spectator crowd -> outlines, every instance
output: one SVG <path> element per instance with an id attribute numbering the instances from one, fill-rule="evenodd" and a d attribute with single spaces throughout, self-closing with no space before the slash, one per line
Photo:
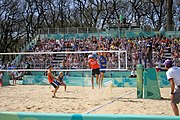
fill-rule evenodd
<path id="1" fill-rule="evenodd" d="M 77 38 L 63 39 L 58 40 L 52 39 L 46 39 L 38 40 L 36 45 L 29 47 L 28 52 L 59 52 L 63 51 L 66 52 L 73 51 L 77 52 L 82 51 L 99 51 L 99 45 L 104 47 L 103 51 L 110 51 L 117 50 L 115 51 L 123 50 L 127 50 L 127 58 L 128 68 L 135 68 L 137 64 L 142 63 L 145 68 L 150 67 L 155 67 L 162 68 L 163 63 L 167 57 L 164 52 L 171 53 L 171 58 L 174 62 L 175 65 L 180 66 L 180 53 L 179 55 L 180 47 L 180 37 L 174 37 L 168 38 L 158 35 L 153 37 L 149 37 L 131 38 L 132 39 L 125 38 L 103 37 L 101 36 L 98 38 L 94 36 L 82 39 Z M 23 55 L 18 62 L 14 63 L 3 63 L 0 59 L 0 69 L 3 68 L 8 69 L 12 69 L 16 67 L 21 68 L 19 69 L 26 68 L 29 64 L 29 68 L 38 68 L 42 69 L 46 68 L 50 63 L 57 69 L 78 69 L 87 68 L 88 54 L 86 53 L 70 53 L 62 54 L 61 55 L 55 54 L 35 54 Z M 124 64 L 126 62 L 125 57 L 125 53 L 121 53 L 119 58 L 117 53 L 106 52 L 107 64 L 108 69 L 118 69 L 118 61 L 120 59 L 121 67 L 125 67 Z M 61 60 L 58 59 L 61 58 Z"/>

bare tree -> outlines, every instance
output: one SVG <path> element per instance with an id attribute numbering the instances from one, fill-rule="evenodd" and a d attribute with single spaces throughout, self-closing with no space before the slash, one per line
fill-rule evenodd
<path id="1" fill-rule="evenodd" d="M 173 9 L 173 0 L 167 0 L 167 30 L 173 30 L 173 11 L 172 13 Z"/>
<path id="2" fill-rule="evenodd" d="M 19 49 L 23 43 L 23 40 L 21 43 L 22 38 L 25 34 L 24 35 L 24 30 L 22 29 L 23 25 L 22 23 L 23 19 L 21 17 L 21 11 L 19 7 L 20 6 L 20 2 L 18 1 L 9 0 L 9 1 L 4 0 L 0 2 L 3 3 L 0 6 L 0 40 L 0 52 L 10 52 L 19 51 Z M 2 61 L 3 59 L 3 61 L 7 59 L 8 60 L 12 59 L 15 56 L 3 56 Z"/>
<path id="3" fill-rule="evenodd" d="M 36 35 L 37 30 L 40 28 L 54 28 L 77 27 L 99 27 L 104 28 L 105 24 L 112 21 L 115 23 L 119 18 L 122 14 L 126 18 L 128 23 L 135 21 L 139 27 L 141 22 L 145 25 L 150 25 L 159 30 L 162 25 L 166 24 L 167 30 L 172 29 L 173 25 L 173 19 L 177 24 L 179 21 L 179 12 L 180 10 L 176 9 L 179 5 L 179 0 L 128 0 L 130 1 L 122 0 L 1 0 L 0 3 L 0 48 L 0 52 L 10 52 L 19 51 L 22 46 L 26 46 Z M 173 2 L 176 3 L 173 6 Z M 173 18 L 174 14 L 176 16 Z"/>

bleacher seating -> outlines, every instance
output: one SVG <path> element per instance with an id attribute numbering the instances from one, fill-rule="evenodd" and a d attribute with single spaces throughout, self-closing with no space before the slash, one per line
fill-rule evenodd
<path id="1" fill-rule="evenodd" d="M 32 40 L 34 41 L 33 44 L 29 45 L 31 46 L 31 52 L 34 51 L 33 47 L 40 45 L 41 45 L 41 39 L 53 40 L 51 39 L 60 40 L 62 39 L 67 40 L 71 40 L 69 39 L 74 38 L 77 40 L 82 40 L 82 41 L 86 38 L 92 38 L 92 36 L 97 36 L 97 38 L 98 40 L 100 36 L 103 35 L 105 39 L 113 39 L 113 41 L 117 39 L 115 38 L 119 35 L 122 36 L 124 37 L 119 38 L 120 42 L 122 39 L 125 43 L 127 40 L 127 44 L 130 44 L 131 42 L 134 44 L 139 44 L 134 41 L 137 41 L 133 38 L 135 37 L 139 40 L 141 39 L 141 41 L 144 39 L 139 38 L 143 36 L 149 37 L 153 36 L 154 37 L 156 35 L 155 32 L 143 32 L 139 30 L 139 32 L 128 31 L 124 31 L 118 34 L 116 30 L 112 31 L 110 31 L 99 33 L 84 33 L 76 34 L 78 33 L 66 34 L 55 34 L 39 35 L 37 35 L 41 37 L 37 39 L 39 40 Z M 49 56 L 45 59 L 49 59 L 49 57 L 51 57 L 52 61 L 48 61 L 46 65 L 51 63 L 53 64 L 57 64 L 61 63 L 64 59 L 65 58 L 66 58 L 65 54 L 64 54 L 60 53 L 62 54 L 57 54 L 54 56 Z M 164 49 L 164 59 L 173 59 L 172 53 L 170 52 L 173 52 L 167 49 Z M 68 50 L 71 51 L 73 50 L 71 46 L 69 47 L 65 47 L 60 51 L 64 51 Z M 170 35 L 172 36 L 176 34 L 176 37 L 178 32 L 175 33 L 173 32 L 166 33 L 165 31 L 164 35 Z M 130 61 L 128 61 L 128 68 L 132 68 L 132 60 Z M 15 62 L 13 63 L 17 63 L 18 66 L 17 60 L 21 60 L 23 58 L 18 56 Z M 36 64 L 40 65 L 38 66 L 39 67 L 40 67 L 44 65 L 44 64 L 40 62 Z M 161 63 L 162 68 L 164 68 L 163 64 Z M 132 53 L 128 51 L 128 54 L 132 54 Z M 175 63 L 178 65 L 180 64 L 180 63 Z M 48 38 L 43 38 L 46 36 Z M 110 42 L 109 45 L 110 46 L 111 46 Z M 29 48 L 27 51 L 30 50 Z M 124 32 L 126 33 L 124 34 L 123 32 Z M 122 45 L 121 48 L 122 50 Z M 155 51 L 158 52 L 160 51 Z M 110 50 L 109 48 L 108 50 Z M 43 64 L 41 65 L 39 64 Z M 35 66 L 34 68 L 36 68 Z"/>

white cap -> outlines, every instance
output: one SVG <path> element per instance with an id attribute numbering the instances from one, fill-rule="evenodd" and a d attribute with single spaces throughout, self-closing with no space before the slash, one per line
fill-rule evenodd
<path id="1" fill-rule="evenodd" d="M 94 57 L 90 54 L 89 53 L 88 58 L 92 58 Z"/>
<path id="2" fill-rule="evenodd" d="M 95 55 L 98 53 L 94 52 L 91 54 Z"/>

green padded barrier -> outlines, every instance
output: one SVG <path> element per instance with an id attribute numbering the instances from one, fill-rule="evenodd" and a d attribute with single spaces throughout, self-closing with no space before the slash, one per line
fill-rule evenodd
<path id="1" fill-rule="evenodd" d="M 131 78 L 125 77 L 123 78 L 114 78 L 113 85 L 119 87 L 136 87 L 136 78 Z"/>
<path id="2" fill-rule="evenodd" d="M 139 32 L 139 37 L 144 37 L 145 36 L 143 32 Z"/>
<path id="3" fill-rule="evenodd" d="M 107 71 L 109 72 L 105 72 L 104 75 L 105 78 L 112 78 L 112 73 L 114 72 Z"/>
<path id="4" fill-rule="evenodd" d="M 74 72 L 69 72 L 69 76 L 76 77 L 82 77 L 83 76 L 83 72 L 77 71 L 78 72 L 72 71 Z"/>
<path id="5" fill-rule="evenodd" d="M 7 72 L 2 73 L 4 74 L 3 79 L 3 86 L 5 86 L 10 85 L 10 81 L 9 83 L 10 78 L 10 74 L 11 73 Z"/>
<path id="6" fill-rule="evenodd" d="M 153 32 L 144 32 L 144 35 L 150 37 L 155 35 L 155 33 Z"/>
<path id="7" fill-rule="evenodd" d="M 64 114 L 46 113 L 36 113 L 26 112 L 28 113 L 22 112 L 0 112 L 0 120 L 179 120 L 180 118 L 179 116 L 169 116 L 151 115 L 141 115 L 123 114 L 104 114 Z"/>
<path id="8" fill-rule="evenodd" d="M 88 38 L 89 36 L 89 34 L 85 33 L 83 34 L 83 38 Z"/>
<path id="9" fill-rule="evenodd" d="M 48 36 L 46 37 L 50 39 L 53 38 L 57 39 L 66 38 L 64 39 L 69 38 L 80 38 L 82 39 L 86 37 L 86 38 L 88 37 L 95 36 L 99 37 L 97 36 L 108 36 L 106 35 L 113 37 L 118 37 L 116 36 L 124 37 L 126 36 L 128 38 L 142 36 L 147 37 L 156 35 L 158 33 L 153 32 L 155 31 L 149 32 L 144 32 L 138 31 L 136 32 L 132 31 L 128 32 L 124 31 L 120 31 L 119 34 L 117 30 L 113 30 L 115 31 L 111 31 L 96 33 L 87 33 L 71 34 L 49 34 L 45 35 Z M 169 37 L 170 34 L 170 36 L 174 35 L 178 37 L 178 36 L 180 32 L 178 31 L 168 31 L 163 34 L 167 36 L 165 37 Z"/>
<path id="10" fill-rule="evenodd" d="M 131 73 L 132 72 L 121 71 L 119 72 L 111 72 L 113 78 L 114 77 L 129 77 Z M 105 72 L 105 74 L 106 74 L 106 73 Z"/>
<path id="11" fill-rule="evenodd" d="M 149 68 L 145 70 L 144 73 L 144 98 L 151 99 L 161 99 L 160 91 L 159 87 L 156 73 L 156 69 L 154 68 Z"/>
<path id="12" fill-rule="evenodd" d="M 115 78 L 113 84 L 118 87 L 124 87 L 123 79 L 121 78 Z"/>
<path id="13" fill-rule="evenodd" d="M 170 83 L 167 78 L 166 73 L 167 72 L 163 71 L 161 72 L 157 72 L 157 78 L 159 82 L 159 86 L 162 88 L 163 87 L 169 87 L 170 85 Z"/>
<path id="14" fill-rule="evenodd" d="M 63 37 L 59 34 L 55 34 L 53 38 L 58 40 L 62 38 Z"/>
<path id="15" fill-rule="evenodd" d="M 49 39 L 52 38 L 52 34 L 47 34 L 47 38 Z"/>
<path id="16" fill-rule="evenodd" d="M 130 38 L 138 36 L 133 32 L 127 32 L 126 35 L 127 38 Z"/>
<path id="17" fill-rule="evenodd" d="M 137 98 L 143 98 L 143 65 L 142 64 L 138 64 L 136 67 L 137 77 Z"/>
<path id="18" fill-rule="evenodd" d="M 75 38 L 75 34 L 69 34 L 69 38 Z"/>
<path id="19" fill-rule="evenodd" d="M 68 39 L 70 37 L 69 34 L 64 34 L 63 38 L 66 39 Z"/>
<path id="20" fill-rule="evenodd" d="M 31 71 L 30 73 L 35 76 L 43 76 L 44 74 L 44 72 L 35 71 Z"/>
<path id="21" fill-rule="evenodd" d="M 136 78 L 130 78 L 130 72 L 128 71 L 124 72 L 126 71 L 121 72 L 123 71 L 116 72 L 108 71 L 106 72 L 105 73 L 105 78 L 103 79 L 109 80 L 113 79 L 113 82 L 114 86 L 121 87 L 139 87 L 137 86 L 136 82 Z M 23 80 L 17 80 L 17 84 L 22 84 L 26 85 L 31 84 L 45 85 L 49 84 L 47 78 L 47 76 L 44 76 L 44 72 L 34 72 L 33 70 L 32 74 L 34 75 L 24 75 Z M 66 82 L 71 81 L 70 85 L 77 85 L 75 86 L 79 85 L 79 86 L 83 85 L 82 81 L 88 78 L 89 78 L 89 82 L 91 77 L 91 72 L 87 71 L 82 72 L 76 71 L 78 72 L 69 72 L 69 74 L 68 76 L 64 75 L 65 81 Z M 164 71 L 160 72 L 159 71 L 157 75 L 159 86 L 162 87 L 169 87 L 169 81 L 167 79 L 166 75 Z M 5 73 L 4 74 L 4 85 L 8 85 L 13 82 L 10 80 L 10 78 L 9 74 Z M 75 83 L 76 84 L 73 84 L 73 79 Z M 136 89 L 138 90 L 140 88 Z M 138 84 L 141 85 L 143 84 Z M 137 71 L 138 73 L 138 70 Z"/>
<path id="22" fill-rule="evenodd" d="M 119 72 L 113 71 L 108 71 L 104 73 L 104 76 L 108 78 L 111 77 L 113 78 L 118 77 L 122 78 L 123 77 L 129 77 L 131 73 L 130 71 L 123 71 Z M 73 72 L 69 72 L 69 76 L 74 77 L 80 77 L 84 76 L 82 77 L 91 76 L 91 72 L 86 71 L 84 72 L 76 71 L 78 72 L 74 71 Z"/>
<path id="23" fill-rule="evenodd" d="M 64 79 L 67 85 L 70 86 L 92 86 L 91 77 L 65 77 Z M 105 85 L 109 84 L 109 83 L 111 80 L 113 84 L 114 79 L 112 78 L 104 78 L 103 81 L 103 86 L 107 86 Z M 96 79 L 94 76 L 94 86 L 98 86 L 95 84 Z"/>
<path id="24" fill-rule="evenodd" d="M 66 77 L 64 78 L 65 83 L 67 84 L 68 86 L 88 86 L 89 84 L 91 84 L 89 76 L 88 78 L 84 78 L 84 77 Z M 84 79 L 86 80 L 84 81 Z M 85 83 L 86 82 L 86 83 Z"/>
<path id="25" fill-rule="evenodd" d="M 91 77 L 90 76 L 82 77 L 66 77 L 65 75 L 64 79 L 65 83 L 69 86 L 90 86 L 92 85 L 91 81 Z M 45 85 L 49 84 L 48 79 L 47 81 L 47 76 L 32 76 L 26 75 L 23 80 L 19 82 L 20 84 L 20 82 L 24 85 L 36 84 L 37 85 Z M 106 84 L 110 81 L 112 81 L 113 84 L 114 78 L 104 78 L 103 82 L 103 86 L 105 86 L 105 84 Z M 96 80 L 95 76 L 94 78 L 94 82 Z M 11 79 L 10 81 L 12 82 Z M 95 85 L 96 87 L 96 84 Z"/>
<path id="26" fill-rule="evenodd" d="M 180 31 L 166 31 L 164 35 L 169 38 L 169 37 L 176 36 L 174 37 L 179 37 L 180 35 Z"/>
<path id="27" fill-rule="evenodd" d="M 91 72 L 87 71 L 83 72 L 82 73 L 82 77 L 91 77 Z"/>
<path id="28" fill-rule="evenodd" d="M 79 38 L 79 34 L 75 34 L 75 38 Z"/>
<path id="29" fill-rule="evenodd" d="M 104 73 L 105 77 L 113 77 L 111 78 L 120 77 L 129 77 L 131 73 L 130 71 L 126 71 L 116 72 L 112 71 L 108 71 Z M 69 72 L 69 76 L 74 77 L 80 77 L 84 76 L 84 77 L 88 75 L 89 76 L 91 76 L 91 72 L 85 71 L 86 72 L 82 72 L 76 71 L 78 72 L 74 71 L 73 72 Z"/>
<path id="30" fill-rule="evenodd" d="M 47 81 L 47 76 L 34 76 L 28 75 L 24 75 L 22 84 L 25 85 L 35 84 L 44 85 L 49 84 L 48 79 Z"/>

